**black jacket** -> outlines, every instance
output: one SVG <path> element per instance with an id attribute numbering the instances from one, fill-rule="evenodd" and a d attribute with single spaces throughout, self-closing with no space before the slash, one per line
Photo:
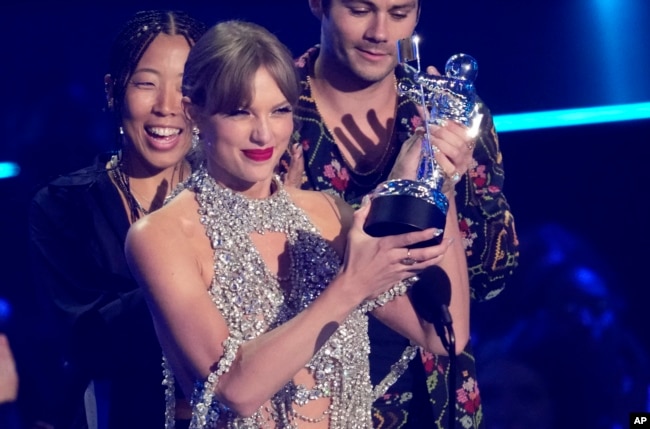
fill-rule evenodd
<path id="1" fill-rule="evenodd" d="M 60 374 L 64 384 L 61 389 L 45 386 L 61 409 L 56 419 L 62 428 L 77 426 L 86 419 L 78 413 L 83 410 L 83 393 L 90 379 L 103 380 L 102 386 L 109 386 L 108 401 L 101 401 L 99 407 L 108 406 L 109 428 L 164 427 L 164 395 L 161 366 L 162 352 L 155 336 L 152 321 L 142 294 L 128 268 L 124 254 L 124 240 L 130 225 L 121 198 L 104 167 L 111 154 L 99 155 L 94 165 L 54 180 L 35 194 L 31 204 L 29 218 L 32 275 L 38 290 L 49 294 L 61 327 Z"/>

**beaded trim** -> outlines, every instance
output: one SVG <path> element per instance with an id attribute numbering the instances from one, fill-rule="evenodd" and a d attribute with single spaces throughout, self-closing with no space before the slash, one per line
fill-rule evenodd
<path id="1" fill-rule="evenodd" d="M 163 380 L 162 384 L 165 389 L 165 399 L 166 403 L 165 414 L 165 429 L 175 429 L 175 410 L 176 406 L 175 387 L 175 380 L 168 361 L 166 357 L 163 355 L 162 363 L 163 371 Z"/>
<path id="2" fill-rule="evenodd" d="M 376 399 L 384 395 L 387 391 L 407 369 L 411 360 L 413 360 L 418 353 L 419 347 L 413 344 L 411 344 L 405 348 L 405 349 L 397 362 L 391 365 L 391 370 L 381 382 L 374 387 L 373 392 L 374 398 Z"/>
<path id="3" fill-rule="evenodd" d="M 221 413 L 215 413 L 214 411 L 209 415 L 214 396 L 214 390 L 219 380 L 220 376 L 227 372 L 231 367 L 236 357 L 237 351 L 243 340 L 229 337 L 223 342 L 224 352 L 222 357 L 219 361 L 216 370 L 210 373 L 205 382 L 196 381 L 195 388 L 191 403 L 193 409 L 190 429 L 206 427 L 208 423 L 212 421 L 216 423 Z"/>
<path id="4" fill-rule="evenodd" d="M 366 313 L 370 312 L 379 307 L 383 306 L 397 297 L 404 295 L 418 279 L 416 275 L 395 285 L 372 300 L 367 300 L 361 305 L 360 310 Z"/>

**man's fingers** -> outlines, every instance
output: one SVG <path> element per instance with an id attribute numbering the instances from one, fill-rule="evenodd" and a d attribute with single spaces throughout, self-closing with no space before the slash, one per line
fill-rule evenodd
<path id="1" fill-rule="evenodd" d="M 302 179 L 304 171 L 304 165 L 302 147 L 299 143 L 294 143 L 290 149 L 291 159 L 284 180 L 285 186 L 299 188 L 302 183 Z"/>

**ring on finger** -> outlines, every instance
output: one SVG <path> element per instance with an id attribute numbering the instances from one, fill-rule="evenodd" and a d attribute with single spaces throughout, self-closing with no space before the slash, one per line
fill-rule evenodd
<path id="1" fill-rule="evenodd" d="M 413 265 L 418 261 L 411 257 L 410 253 L 410 249 L 407 249 L 407 253 L 406 257 L 400 260 L 400 263 L 408 266 Z"/>
<path id="2" fill-rule="evenodd" d="M 476 143 L 476 142 L 472 140 L 468 143 L 466 143 L 468 150 L 473 151 L 475 147 Z"/>
<path id="3" fill-rule="evenodd" d="M 454 185 L 458 183 L 461 179 L 461 175 L 456 171 L 449 177 L 450 179 L 450 180 Z"/>

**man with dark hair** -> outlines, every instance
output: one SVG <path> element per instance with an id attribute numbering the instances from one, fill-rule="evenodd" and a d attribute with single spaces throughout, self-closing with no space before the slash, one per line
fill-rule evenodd
<path id="1" fill-rule="evenodd" d="M 412 36 L 419 18 L 421 5 L 419 0 L 309 0 L 310 9 L 321 22 L 321 41 L 297 60 L 304 92 L 295 111 L 300 124 L 291 153 L 294 163 L 304 157 L 304 171 L 289 170 L 286 180 L 302 187 L 333 192 L 355 206 L 380 183 L 391 177 L 399 177 L 397 160 L 419 152 L 422 121 L 417 105 L 397 92 L 397 83 L 413 80 L 413 74 L 397 62 L 396 41 Z M 477 139 L 468 140 L 458 137 L 467 131 L 457 124 L 431 128 L 432 144 L 438 148 L 436 160 L 449 178 L 448 197 L 454 198 L 458 209 L 461 238 L 467 254 L 472 296 L 477 301 L 490 299 L 499 293 L 517 265 L 518 247 L 513 218 L 502 190 L 504 176 L 501 154 L 491 115 L 486 106 L 479 100 L 479 109 L 484 119 Z M 375 428 L 393 428 L 448 427 L 449 401 L 448 393 L 449 357 L 433 355 L 422 350 L 410 362 L 404 373 L 375 403 L 373 414 Z M 456 396 L 453 400 L 457 428 L 483 428 L 481 405 L 472 350 L 469 345 L 458 357 L 455 379 Z M 373 384 L 391 384 L 385 378 L 396 361 L 404 362 L 412 349 L 405 338 L 371 318 L 371 373 Z M 286 169 L 290 161 L 285 160 L 280 169 Z"/>

